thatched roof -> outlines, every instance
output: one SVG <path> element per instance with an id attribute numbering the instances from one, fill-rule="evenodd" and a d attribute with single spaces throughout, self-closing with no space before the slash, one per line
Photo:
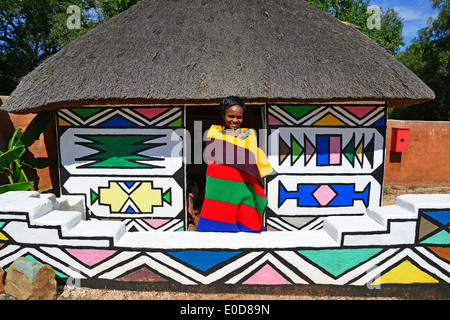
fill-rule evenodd
<path id="1" fill-rule="evenodd" d="M 345 24 L 302 0 L 144 0 L 77 39 L 49 58 L 23 79 L 2 109 L 12 112 L 26 112 L 52 108 L 98 104 L 192 102 L 207 101 L 216 102 L 228 95 L 240 95 L 248 101 L 301 101 L 388 100 L 391 105 L 413 104 L 434 99 L 434 93 L 415 75 L 385 50 L 355 28 Z"/>

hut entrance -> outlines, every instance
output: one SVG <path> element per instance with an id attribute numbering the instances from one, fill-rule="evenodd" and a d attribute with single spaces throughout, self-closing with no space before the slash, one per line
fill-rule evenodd
<path id="1" fill-rule="evenodd" d="M 207 165 L 203 158 L 203 154 L 206 144 L 204 137 L 206 132 L 213 124 L 219 125 L 224 123 L 217 106 L 186 106 L 186 130 L 188 131 L 190 139 L 186 139 L 186 151 L 185 155 L 186 159 L 186 190 L 187 208 L 188 230 L 195 230 L 195 226 L 203 203 L 206 180 L 206 171 Z M 247 109 L 244 115 L 243 128 L 252 128 L 259 132 L 263 127 L 263 109 L 261 105 L 247 105 Z M 191 216 L 195 224 L 189 223 Z"/>

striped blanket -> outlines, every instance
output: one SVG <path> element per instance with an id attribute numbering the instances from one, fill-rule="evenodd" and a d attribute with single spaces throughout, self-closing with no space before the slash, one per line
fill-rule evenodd
<path id="1" fill-rule="evenodd" d="M 212 126 L 208 132 L 208 138 L 205 153 L 208 163 L 206 178 L 206 184 L 205 197 L 196 231 L 237 232 L 241 231 L 258 232 L 262 230 L 263 224 L 263 213 L 267 204 L 267 199 L 264 191 L 262 178 L 273 171 L 263 151 L 257 147 L 257 141 L 256 134 L 250 129 L 242 129 L 244 133 L 242 138 L 237 138 L 224 134 L 220 126 Z"/>

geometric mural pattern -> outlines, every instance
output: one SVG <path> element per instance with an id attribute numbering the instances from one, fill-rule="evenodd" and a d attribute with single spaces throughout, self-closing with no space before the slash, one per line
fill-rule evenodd
<path id="1" fill-rule="evenodd" d="M 312 245 L 292 245 L 292 241 L 272 242 L 259 247 L 217 242 L 208 249 L 198 243 L 171 244 L 171 235 L 160 236 L 153 233 L 161 242 L 149 243 L 143 233 L 130 233 L 121 236 L 125 242 L 120 238 L 107 242 L 96 233 L 70 236 L 57 225 L 30 225 L 29 217 L 35 210 L 25 213 L 5 211 L 0 214 L 0 267 L 6 270 L 18 257 L 25 257 L 30 260 L 51 265 L 58 279 L 70 283 L 77 281 L 96 281 L 105 285 L 118 284 L 123 288 L 135 286 L 138 281 L 166 286 L 177 285 L 299 285 L 306 284 L 364 286 L 371 289 L 390 284 L 419 284 L 450 285 L 450 208 L 419 209 L 414 220 L 416 228 L 412 229 L 414 241 L 401 244 L 342 245 L 322 238 Z M 282 233 L 268 231 L 263 238 L 267 240 Z M 134 242 L 127 242 L 128 235 L 133 235 Z M 183 232 L 184 237 L 199 234 Z M 146 239 L 144 246 L 139 244 L 140 239 Z M 325 235 L 320 231 L 314 235 Z M 285 232 L 283 236 L 289 236 L 290 232 Z"/>
<path id="2" fill-rule="evenodd" d="M 124 222 L 128 231 L 177 231 L 186 229 L 186 219 L 184 213 L 184 166 L 181 150 L 182 139 L 175 130 L 184 129 L 184 114 L 183 107 L 102 107 L 65 108 L 58 110 L 58 138 L 60 157 L 61 194 L 65 195 L 78 194 L 85 195 L 87 219 L 113 219 Z"/>
<path id="3" fill-rule="evenodd" d="M 151 251 L 129 250 L 109 248 L 105 249 L 41 246 L 39 248 L 14 245 L 0 246 L 0 265 L 6 270 L 17 257 L 25 257 L 30 260 L 51 265 L 54 269 L 59 280 L 66 281 L 70 278 L 79 279 L 96 279 L 100 281 L 120 281 L 125 289 L 127 282 L 143 282 L 190 285 L 208 285 L 212 284 L 275 285 L 315 284 L 366 286 L 370 288 L 386 284 L 450 284 L 450 248 L 433 246 L 312 249 L 303 248 L 284 250 L 273 249 L 228 251 L 189 250 L 165 251 Z"/>
<path id="4" fill-rule="evenodd" d="M 381 202 L 384 171 L 384 161 L 386 126 L 386 105 L 269 105 L 266 120 L 268 126 L 268 158 L 277 175 L 267 176 L 268 207 L 266 211 L 266 225 L 269 230 L 317 230 L 321 228 L 323 219 L 330 215 L 349 214 L 363 214 L 369 206 L 379 206 Z"/>

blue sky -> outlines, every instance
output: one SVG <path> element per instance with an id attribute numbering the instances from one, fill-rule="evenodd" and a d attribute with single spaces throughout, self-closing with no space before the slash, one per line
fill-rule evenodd
<path id="1" fill-rule="evenodd" d="M 403 33 L 405 45 L 401 50 L 408 46 L 413 38 L 417 36 L 417 31 L 426 26 L 428 17 L 436 18 L 438 11 L 433 9 L 429 0 L 370 0 L 370 5 L 376 5 L 384 9 L 393 8 L 398 12 L 399 16 L 403 18 L 403 25 L 404 23 Z"/>

